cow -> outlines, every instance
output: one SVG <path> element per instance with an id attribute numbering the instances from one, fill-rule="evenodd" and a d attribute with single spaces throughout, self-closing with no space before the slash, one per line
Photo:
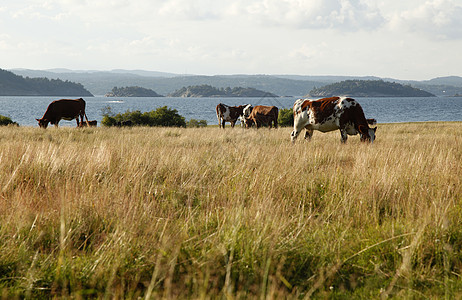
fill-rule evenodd
<path id="1" fill-rule="evenodd" d="M 249 104 L 244 107 L 242 115 L 240 117 L 241 123 L 240 121 L 241 127 L 245 126 L 245 119 L 250 117 L 251 111 L 252 113 L 253 106 L 250 104 Z"/>
<path id="2" fill-rule="evenodd" d="M 49 123 L 50 123 L 58 127 L 58 124 L 61 119 L 68 120 L 76 119 L 77 127 L 79 127 L 79 116 L 82 123 L 84 115 L 86 120 L 88 123 L 88 119 L 85 113 L 85 101 L 81 98 L 78 99 L 64 99 L 56 100 L 50 103 L 45 113 L 41 119 L 36 119 L 40 127 L 46 129 Z"/>
<path id="3" fill-rule="evenodd" d="M 243 115 L 243 110 L 245 106 L 245 105 L 234 106 L 230 106 L 220 103 L 216 106 L 216 112 L 219 125 L 220 128 L 225 128 L 225 122 L 229 122 L 231 123 L 231 127 L 235 127 L 234 126 L 238 118 Z"/>
<path id="4" fill-rule="evenodd" d="M 271 128 L 274 121 L 274 127 L 277 128 L 278 126 L 278 108 L 275 106 L 268 106 L 258 105 L 253 108 L 249 116 L 243 120 L 245 121 L 246 128 L 250 128 L 252 124 L 255 124 L 257 129 L 263 125 L 269 125 L 269 128 Z"/>
<path id="5" fill-rule="evenodd" d="M 97 127 L 97 120 L 90 120 L 92 121 L 84 122 L 79 122 L 79 127 L 88 127 L 86 126 L 93 127 Z"/>
<path id="6" fill-rule="evenodd" d="M 361 141 L 373 142 L 375 139 L 375 134 L 377 127 L 373 128 L 369 128 L 369 123 L 376 123 L 375 119 L 366 119 L 362 108 L 356 100 L 348 97 L 331 97 L 316 100 L 304 99 L 299 99 L 295 101 L 293 109 L 294 117 L 294 129 L 291 134 L 291 139 L 294 143 L 302 129 L 306 128 L 305 139 L 311 140 L 314 130 L 325 132 L 336 130 L 340 130 L 342 143 L 346 143 L 348 135 L 355 135 L 359 133 Z"/>

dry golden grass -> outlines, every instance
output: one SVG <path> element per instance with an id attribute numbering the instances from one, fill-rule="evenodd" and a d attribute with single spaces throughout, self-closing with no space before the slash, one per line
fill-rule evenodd
<path id="1" fill-rule="evenodd" d="M 462 297 L 462 199 L 461 194 L 462 122 L 379 124 L 376 142 L 371 145 L 360 143 L 358 136 L 350 136 L 346 145 L 341 145 L 339 133 L 315 133 L 311 142 L 299 141 L 294 145 L 290 143 L 290 128 L 250 130 L 209 128 L 191 129 L 163 128 L 139 128 L 125 129 L 103 128 L 76 129 L 0 128 L 0 288 L 3 297 L 148 298 L 211 298 L 224 297 L 255 298 L 353 296 L 366 298 L 395 297 Z"/>

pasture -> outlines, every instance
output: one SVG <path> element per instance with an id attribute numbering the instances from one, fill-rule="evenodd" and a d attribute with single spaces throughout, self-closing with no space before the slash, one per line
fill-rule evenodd
<path id="1" fill-rule="evenodd" d="M 290 143 L 291 128 L 266 129 L 216 128 L 63 128 L 0 127 L 0 294 L 2 298 L 121 298 L 125 299 L 196 298 L 260 299 L 328 297 L 343 298 L 462 298 L 462 122 L 439 123 L 379 124 L 376 141 L 371 145 L 359 142 L 359 136 L 350 136 L 346 145 L 341 145 L 339 131 L 324 134 L 316 131 L 311 142 Z"/>

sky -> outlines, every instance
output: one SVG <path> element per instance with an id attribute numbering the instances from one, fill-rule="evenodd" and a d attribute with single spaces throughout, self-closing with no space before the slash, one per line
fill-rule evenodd
<path id="1" fill-rule="evenodd" d="M 134 69 L 186 74 L 218 75 L 227 74 L 270 74 L 376 76 L 408 80 L 423 80 L 445 76 L 462 76 L 462 0 L 82 0 L 0 0 L 0 69 L 24 68 L 34 69 L 66 68 L 76 70 L 91 70 Z"/>

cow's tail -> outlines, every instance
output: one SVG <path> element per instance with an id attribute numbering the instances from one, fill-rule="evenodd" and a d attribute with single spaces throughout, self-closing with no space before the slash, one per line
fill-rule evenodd
<path id="1" fill-rule="evenodd" d="M 223 127 L 222 126 L 222 122 L 221 120 L 222 118 L 221 109 L 222 103 L 219 103 L 216 107 L 217 121 L 218 119 L 219 128 Z"/>

